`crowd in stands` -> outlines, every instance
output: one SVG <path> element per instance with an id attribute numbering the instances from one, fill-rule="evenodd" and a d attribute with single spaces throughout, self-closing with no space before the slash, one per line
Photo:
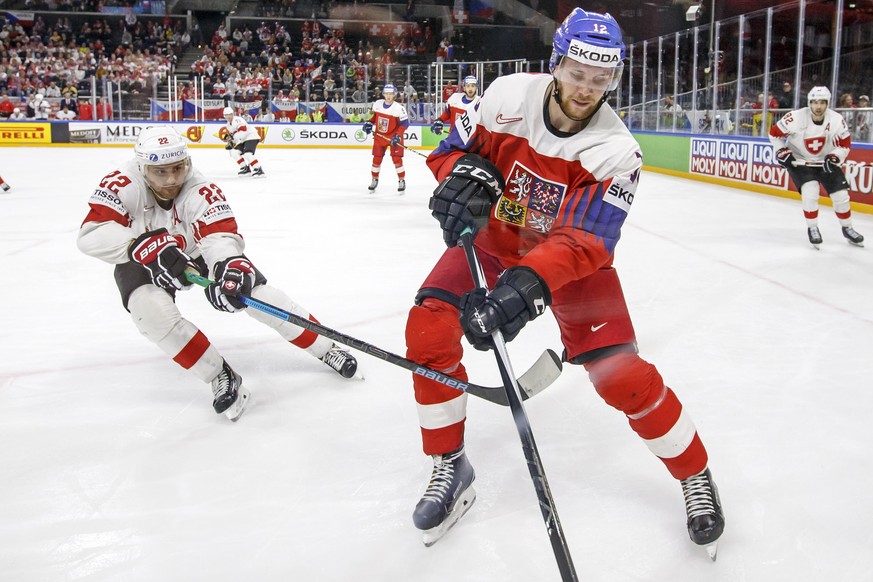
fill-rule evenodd
<path id="1" fill-rule="evenodd" d="M 36 96 L 42 96 L 50 106 L 48 117 L 53 119 L 63 110 L 64 100 L 75 118 L 85 119 L 88 114 L 106 119 L 108 108 L 100 106 L 101 112 L 93 111 L 91 91 L 93 78 L 98 83 L 111 82 L 118 92 L 151 94 L 155 84 L 165 82 L 186 42 L 190 42 L 180 20 L 173 24 L 170 19 L 142 22 L 133 15 L 114 19 L 115 27 L 108 18 L 89 18 L 72 23 L 69 17 L 54 18 L 50 16 L 37 15 L 31 24 L 25 25 L 20 22 L 7 22 L 0 27 L 0 102 L 10 102 L 13 109 L 32 111 L 31 103 Z M 8 117 L 4 111 L 10 108 L 4 104 L 0 109 L 0 115 Z M 83 115 L 80 111 L 83 101 L 89 102 Z"/>

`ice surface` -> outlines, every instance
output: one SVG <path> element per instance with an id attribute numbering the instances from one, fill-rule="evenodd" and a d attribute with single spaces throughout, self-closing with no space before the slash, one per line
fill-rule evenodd
<path id="1" fill-rule="evenodd" d="M 410 515 L 430 473 L 430 460 L 422 455 L 409 372 L 359 353 L 363 381 L 346 381 L 247 316 L 216 313 L 198 290 L 180 294 L 178 303 L 244 378 L 254 397 L 251 407 L 236 425 L 212 411 L 210 387 L 189 376 L 139 335 L 120 305 L 110 266 L 79 253 L 74 242 L 91 189 L 133 149 L 3 148 L 0 172 L 14 189 L 0 196 L 0 253 L 3 268 L 0 349 L 0 581 L 357 581 L 408 582 L 559 580 L 558 572 L 509 409 L 470 398 L 466 448 L 478 474 L 476 504 L 442 541 L 425 549 Z M 655 364 L 689 410 L 710 453 L 728 521 L 716 564 L 687 538 L 680 487 L 613 410 L 594 393 L 583 370 L 569 365 L 560 380 L 526 405 L 579 578 L 588 582 L 873 581 L 870 411 L 873 406 L 873 248 L 853 248 L 843 240 L 831 207 L 821 207 L 822 250 L 809 246 L 799 202 L 648 173 L 644 174 L 616 258 L 644 357 Z M 393 166 L 386 159 L 377 193 L 368 195 L 370 156 L 366 150 L 259 150 L 267 179 L 238 178 L 225 150 L 194 149 L 194 162 L 223 189 L 235 211 L 251 259 L 275 283 L 329 326 L 402 355 L 405 317 L 421 281 L 444 247 L 426 203 L 435 183 L 419 156 L 406 155 L 407 192 L 398 197 Z M 509 348 L 519 374 L 547 347 L 561 351 L 553 319 L 547 315 L 532 323 Z M 493 355 L 468 350 L 467 367 L 476 383 L 500 383 Z M 873 242 L 873 216 L 855 213 L 855 228 Z"/>

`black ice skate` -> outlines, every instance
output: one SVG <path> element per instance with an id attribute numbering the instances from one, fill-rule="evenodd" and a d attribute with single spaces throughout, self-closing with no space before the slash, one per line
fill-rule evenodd
<path id="1" fill-rule="evenodd" d="M 819 228 L 817 226 L 813 226 L 808 228 L 808 234 L 809 242 L 818 250 L 820 244 L 823 242 Z"/>
<path id="2" fill-rule="evenodd" d="M 368 188 L 368 192 L 372 193 L 376 190 L 379 181 L 378 178 L 373 178 Z"/>
<path id="3" fill-rule="evenodd" d="M 345 378 L 350 378 L 355 375 L 357 368 L 357 362 L 353 355 L 347 351 L 335 345 L 321 358 L 321 361 Z"/>
<path id="4" fill-rule="evenodd" d="M 402 195 L 405 191 L 406 187 L 405 179 L 399 179 L 398 184 L 398 193 Z"/>
<path id="5" fill-rule="evenodd" d="M 714 562 L 717 557 L 717 541 L 723 532 L 725 523 L 724 517 L 716 485 L 712 479 L 709 468 L 700 473 L 681 481 L 687 515 L 687 526 L 690 537 L 695 544 L 705 546 L 710 557 Z"/>
<path id="6" fill-rule="evenodd" d="M 0 188 L 5 192 L 10 190 L 11 188 L 7 183 L 3 182 L 4 183 L 0 183 Z"/>
<path id="7" fill-rule="evenodd" d="M 842 227 L 842 233 L 849 243 L 859 247 L 863 247 L 864 237 L 854 230 L 852 226 Z"/>
<path id="8" fill-rule="evenodd" d="M 249 391 L 242 385 L 242 378 L 232 370 L 227 363 L 223 362 L 221 371 L 212 381 L 212 389 L 214 396 L 213 406 L 216 413 L 225 415 L 232 421 L 236 422 L 246 408 L 250 395 Z"/>
<path id="9" fill-rule="evenodd" d="M 242 176 L 246 175 L 251 174 L 251 169 L 248 165 L 244 165 L 238 172 L 238 176 Z"/>
<path id="10" fill-rule="evenodd" d="M 265 175 L 263 169 L 259 167 L 252 172 L 252 176 L 253 178 L 264 177 Z"/>
<path id="11" fill-rule="evenodd" d="M 433 455 L 434 466 L 430 481 L 424 494 L 414 510 L 413 519 L 416 528 L 423 530 L 423 544 L 429 547 L 435 543 L 469 510 L 477 497 L 471 485 L 476 475 L 462 448 L 444 455 Z"/>

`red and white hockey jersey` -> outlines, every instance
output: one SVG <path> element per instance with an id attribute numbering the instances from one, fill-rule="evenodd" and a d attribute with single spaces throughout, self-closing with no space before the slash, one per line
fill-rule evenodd
<path id="1" fill-rule="evenodd" d="M 807 107 L 786 113 L 770 130 L 769 135 L 770 142 L 777 149 L 787 146 L 798 160 L 809 162 L 821 163 L 828 154 L 835 154 L 842 164 L 848 155 L 851 144 L 851 136 L 844 118 L 834 110 L 827 109 L 822 124 L 813 123 L 810 109 Z"/>
<path id="2" fill-rule="evenodd" d="M 185 236 L 185 253 L 194 258 L 202 255 L 210 269 L 218 261 L 242 254 L 245 246 L 242 236 L 238 234 L 234 215 L 220 188 L 195 169 L 190 170 L 179 194 L 166 209 L 158 205 L 138 167 L 138 163 L 134 160 L 103 178 L 89 199 L 90 210 L 80 228 L 77 243 L 82 252 L 112 264 L 119 264 L 129 261 L 128 248 L 133 239 L 145 232 L 165 227 L 170 233 Z"/>
<path id="3" fill-rule="evenodd" d="M 471 100 L 468 99 L 465 93 L 455 93 L 450 96 L 446 102 L 446 110 L 437 118 L 447 125 L 454 125 L 458 117 L 462 115 L 467 111 L 472 109 L 480 102 L 480 96 L 478 95 Z"/>
<path id="4" fill-rule="evenodd" d="M 370 120 L 373 124 L 375 132 L 386 137 L 390 140 L 395 134 L 400 135 L 402 138 L 406 129 L 410 125 L 406 108 L 401 104 L 395 101 L 390 105 L 386 104 L 383 98 L 375 101 L 372 108 L 373 116 Z M 387 145 L 388 142 L 376 137 L 376 145 Z"/>
<path id="5" fill-rule="evenodd" d="M 574 134 L 558 131 L 544 118 L 543 101 L 552 79 L 551 75 L 522 73 L 501 77 L 494 81 L 482 97 L 478 107 L 460 116 L 454 130 L 428 158 L 428 164 L 439 181 L 448 175 L 457 159 L 468 152 L 486 157 L 500 169 L 506 181 L 506 189 L 493 208 L 488 225 L 477 235 L 476 244 L 509 266 L 519 264 L 533 268 L 553 290 L 611 264 L 614 250 L 637 188 L 642 159 L 639 145 L 612 109 L 606 103 L 596 112 L 585 129 Z"/>
<path id="6" fill-rule="evenodd" d="M 254 126 L 243 118 L 239 116 L 234 116 L 230 122 L 227 122 L 225 127 L 228 134 L 232 136 L 234 146 L 246 141 L 253 140 L 261 140 Z"/>

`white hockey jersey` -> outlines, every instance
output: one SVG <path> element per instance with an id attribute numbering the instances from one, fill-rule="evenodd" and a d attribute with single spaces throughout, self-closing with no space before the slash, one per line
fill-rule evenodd
<path id="1" fill-rule="evenodd" d="M 813 122 L 810 109 L 807 107 L 786 113 L 769 131 L 769 140 L 776 150 L 788 146 L 796 159 L 808 162 L 821 163 L 828 154 L 835 154 L 842 164 L 848 156 L 851 143 L 850 133 L 844 118 L 832 109 L 826 109 L 823 122 L 819 125 Z"/>
<path id="2" fill-rule="evenodd" d="M 128 248 L 133 240 L 144 232 L 165 228 L 171 233 L 185 236 L 185 253 L 194 258 L 202 255 L 210 269 L 219 261 L 242 254 L 245 246 L 242 236 L 238 234 L 234 215 L 220 188 L 205 178 L 198 170 L 191 168 L 179 194 L 167 208 L 160 206 L 139 170 L 137 161 L 133 160 L 120 169 L 105 176 L 92 194 L 89 201 L 90 211 L 79 229 L 77 245 L 83 253 L 113 264 L 128 262 Z"/>
<path id="3" fill-rule="evenodd" d="M 237 145 L 246 141 L 255 140 L 261 140 L 255 128 L 250 122 L 239 116 L 234 116 L 232 120 L 226 123 L 226 132 L 233 137 L 233 145 Z"/>
<path id="4" fill-rule="evenodd" d="M 454 125 L 458 117 L 464 114 L 466 111 L 471 110 L 480 102 L 480 95 L 475 96 L 472 100 L 468 100 L 466 93 L 453 93 L 446 102 L 446 108 L 442 114 L 437 118 L 449 125 Z"/>

